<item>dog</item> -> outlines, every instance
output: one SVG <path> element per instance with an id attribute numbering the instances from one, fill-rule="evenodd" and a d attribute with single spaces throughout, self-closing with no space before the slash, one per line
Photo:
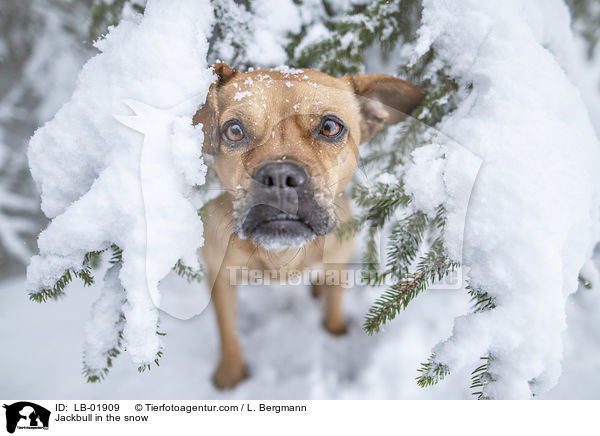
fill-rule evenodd
<path id="1" fill-rule="evenodd" d="M 338 241 L 332 232 L 338 224 L 351 218 L 350 204 L 343 192 L 353 175 L 358 162 L 358 147 L 385 125 L 399 123 L 421 103 L 425 93 L 419 88 L 399 78 L 374 74 L 347 75 L 337 78 L 315 70 L 285 68 L 239 72 L 222 63 L 212 66 L 217 79 L 210 87 L 205 103 L 193 117 L 193 125 L 201 123 L 204 135 L 203 152 L 211 154 L 214 167 L 225 192 L 206 206 L 205 218 L 205 242 L 202 253 L 207 269 L 220 337 L 220 359 L 212 382 L 220 389 L 232 389 L 246 377 L 247 373 L 236 331 L 236 280 L 231 274 L 231 269 L 244 268 L 284 272 L 312 267 L 329 272 L 342 272 L 352 256 L 353 239 Z M 324 328 L 333 335 L 344 334 L 346 327 L 341 305 L 343 287 L 340 283 L 324 284 L 320 282 L 312 285 L 313 295 L 322 295 L 324 302 Z"/>

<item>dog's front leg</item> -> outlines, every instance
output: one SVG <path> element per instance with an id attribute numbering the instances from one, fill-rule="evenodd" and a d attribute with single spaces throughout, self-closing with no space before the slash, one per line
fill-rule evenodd
<path id="1" fill-rule="evenodd" d="M 346 331 L 346 321 L 345 323 L 342 307 L 342 298 L 344 289 L 340 286 L 330 286 L 324 291 L 325 303 L 325 313 L 324 326 L 331 334 L 336 335 L 344 334 Z"/>
<path id="2" fill-rule="evenodd" d="M 213 378 L 214 385 L 220 389 L 229 389 L 234 387 L 246 377 L 246 371 L 242 356 L 241 348 L 236 333 L 236 289 L 235 284 L 230 283 L 230 277 L 221 270 L 215 281 L 212 293 L 212 302 L 215 309 L 221 345 L 220 350 L 220 360 L 216 371 Z"/>
<path id="3" fill-rule="evenodd" d="M 352 277 L 352 271 L 347 267 L 352 255 L 354 242 L 353 238 L 349 238 L 339 242 L 334 235 L 330 234 L 325 237 L 322 256 L 323 274 L 318 283 L 314 283 L 312 287 L 313 295 L 321 295 L 324 300 L 324 316 L 323 325 L 332 335 L 340 335 L 346 332 L 346 323 L 344 318 L 342 300 L 344 289 L 350 285 L 349 281 Z M 349 209 L 349 204 L 345 198 L 341 198 L 342 210 L 345 211 L 344 219 L 350 216 Z"/>
<path id="4" fill-rule="evenodd" d="M 231 207 L 231 200 L 227 193 L 209 203 L 205 216 L 205 244 L 203 248 L 203 256 L 207 271 L 207 286 L 211 293 L 211 299 L 215 312 L 220 339 L 220 360 L 213 378 L 214 385 L 220 389 L 227 389 L 235 387 L 246 375 L 241 349 L 236 333 L 236 287 L 237 277 L 231 275 L 231 271 L 237 271 L 236 266 L 248 256 L 240 255 L 240 241 L 227 231 L 227 215 Z"/>
<path id="5" fill-rule="evenodd" d="M 323 325 L 331 334 L 336 335 L 344 334 L 346 331 L 346 324 L 343 313 L 342 300 L 345 282 L 344 275 L 346 272 L 346 264 L 329 264 L 324 266 L 325 283 L 312 285 L 313 290 L 313 294 L 317 294 L 322 296 L 324 300 L 324 314 Z"/>

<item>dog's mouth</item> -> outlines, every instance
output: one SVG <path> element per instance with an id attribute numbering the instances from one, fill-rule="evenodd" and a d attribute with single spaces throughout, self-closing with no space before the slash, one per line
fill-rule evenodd
<path id="1" fill-rule="evenodd" d="M 283 236 L 283 237 L 296 234 L 310 233 L 315 234 L 314 230 L 308 221 L 304 220 L 297 216 L 280 213 L 275 216 L 267 218 L 262 222 L 258 223 L 252 231 L 255 234 L 259 232 L 275 234 Z"/>
<path id="2" fill-rule="evenodd" d="M 246 215 L 238 233 L 240 237 L 253 239 L 266 249 L 271 250 L 297 248 L 313 240 L 316 236 L 327 232 L 327 214 L 320 208 L 299 209 L 297 214 L 283 212 L 274 206 L 263 204 L 252 206 Z"/>
<path id="3" fill-rule="evenodd" d="M 265 219 L 265 221 L 261 224 L 266 225 L 274 223 L 276 224 L 283 223 L 291 223 L 295 222 L 303 224 L 307 227 L 312 229 L 310 223 L 302 219 L 296 215 L 292 215 L 284 213 L 280 213 L 276 215 Z"/>

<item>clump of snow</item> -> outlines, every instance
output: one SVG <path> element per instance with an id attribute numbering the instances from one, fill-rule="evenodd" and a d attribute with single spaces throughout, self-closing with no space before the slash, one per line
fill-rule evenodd
<path id="1" fill-rule="evenodd" d="M 72 98 L 53 119 L 37 131 L 30 142 L 29 159 L 32 174 L 41 191 L 43 212 L 53 221 L 38 239 L 40 255 L 34 257 L 28 269 L 28 289 L 34 291 L 49 287 L 68 269 L 80 270 L 85 253 L 107 249 L 113 243 L 123 250 L 119 281 L 126 291 L 124 343 L 134 363 L 141 365 L 153 361 L 161 346 L 157 334 L 159 294 L 158 283 L 180 258 L 191 267 L 198 267 L 196 252 L 202 244 L 202 226 L 194 200 L 194 186 L 203 184 L 206 170 L 201 153 L 202 129 L 191 125 L 192 115 L 204 101 L 213 76 L 206 61 L 208 47 L 207 36 L 211 30 L 212 10 L 209 1 L 175 0 L 150 0 L 143 16 L 137 15 L 113 28 L 96 46 L 101 52 L 84 66 Z M 103 319 L 101 313 L 93 319 Z"/>
<path id="2" fill-rule="evenodd" d="M 305 36 L 296 50 L 307 46 L 304 42 L 309 36 L 310 43 L 316 42 L 330 33 L 322 22 L 331 15 L 321 0 L 305 0 L 300 3 L 293 0 L 284 0 L 276 2 L 276 8 L 272 0 L 256 0 L 249 4 L 232 0 L 222 0 L 213 3 L 221 35 L 212 42 L 209 59 L 216 62 L 220 59 L 233 66 L 245 66 L 249 72 L 262 67 L 273 67 L 287 63 L 289 59 L 286 50 L 290 42 L 290 35 L 298 35 L 306 28 L 309 35 Z M 351 9 L 353 2 L 349 0 L 340 0 L 331 8 L 337 15 Z M 282 68 L 288 72 L 281 71 L 285 74 L 297 74 L 298 69 Z"/>
<path id="3" fill-rule="evenodd" d="M 295 58 L 301 53 L 308 47 L 330 37 L 331 33 L 323 23 L 316 23 L 312 26 L 310 26 L 306 35 L 295 49 L 294 52 Z"/>
<path id="4" fill-rule="evenodd" d="M 92 307 L 91 316 L 85 329 L 84 366 L 89 372 L 88 376 L 103 377 L 103 371 L 107 366 L 107 358 L 112 350 L 119 348 L 120 336 L 124 326 L 124 321 L 122 317 L 122 308 L 126 299 L 125 292 L 119 280 L 119 267 L 115 264 L 106 273 L 100 295 Z"/>
<path id="5" fill-rule="evenodd" d="M 405 191 L 412 199 L 410 208 L 424 212 L 431 219 L 435 217 L 440 206 L 444 207 L 446 211 L 451 211 L 447 214 L 444 228 L 443 237 L 447 254 L 453 259 L 459 261 L 463 258 L 462 251 L 462 246 L 470 198 L 482 163 L 480 158 L 440 132 L 434 132 L 430 129 L 436 140 L 444 144 L 433 143 L 418 148 L 412 152 L 412 162 L 405 170 L 403 179 Z"/>
<path id="6" fill-rule="evenodd" d="M 380 183 L 392 185 L 398 183 L 398 181 L 397 177 L 392 174 L 385 172 L 380 174 L 374 179 L 374 183 Z"/>
<path id="7" fill-rule="evenodd" d="M 234 96 L 234 101 L 240 101 L 244 99 L 244 98 L 252 95 L 252 92 L 248 91 L 239 91 L 241 92 L 236 92 L 236 94 Z"/>
<path id="8" fill-rule="evenodd" d="M 446 191 L 444 185 L 443 175 L 444 163 L 444 154 L 441 146 L 437 144 L 431 144 L 419 148 L 412 153 L 413 165 L 409 167 L 405 176 L 405 189 L 407 193 L 413 196 L 413 204 L 415 208 L 423 211 L 430 217 L 435 216 L 437 207 L 442 204 L 446 197 Z"/>
<path id="9" fill-rule="evenodd" d="M 257 65 L 276 65 L 285 63 L 287 59 L 285 49 L 289 33 L 299 33 L 302 23 L 298 6 L 291 0 L 278 1 L 276 8 L 270 0 L 257 0 L 252 3 L 253 19 L 248 22 L 251 27 L 251 34 L 246 46 L 246 56 L 248 62 Z"/>
<path id="10" fill-rule="evenodd" d="M 565 306 L 568 296 L 577 290 L 578 274 L 599 238 L 600 148 L 579 92 L 561 66 L 561 57 L 551 50 L 561 40 L 562 54 L 572 39 L 566 6 L 560 1 L 494 1 L 484 2 L 457 0 L 442 2 L 425 0 L 417 54 L 423 54 L 431 47 L 452 76 L 458 79 L 463 89 L 472 84 L 468 97 L 438 127 L 443 132 L 483 161 L 472 193 L 465 191 L 465 183 L 448 184 L 461 175 L 461 161 L 446 150 L 447 165 L 441 164 L 437 144 L 415 152 L 413 166 L 407 170 L 407 185 L 412 191 L 416 205 L 429 214 L 444 194 L 449 199 L 471 195 L 463 233 L 445 234 L 445 243 L 451 256 L 462 264 L 471 285 L 487 292 L 496 299 L 496 309 L 466 315 L 456 319 L 452 336 L 434 348 L 435 362 L 446 365 L 452 370 L 479 365 L 479 357 L 491 355 L 489 370 L 492 380 L 483 387 L 484 396 L 492 398 L 526 398 L 549 390 L 557 383 L 561 372 L 562 345 L 561 333 L 565 326 Z M 451 202 L 444 201 L 449 222 L 460 221 Z M 443 177 L 449 168 L 456 177 Z"/>
<path id="11" fill-rule="evenodd" d="M 287 65 L 280 65 L 278 66 L 273 68 L 272 71 L 277 71 L 283 74 L 284 76 L 285 77 L 289 77 L 291 75 L 298 75 L 304 73 L 304 70 L 295 68 L 292 68 Z"/>

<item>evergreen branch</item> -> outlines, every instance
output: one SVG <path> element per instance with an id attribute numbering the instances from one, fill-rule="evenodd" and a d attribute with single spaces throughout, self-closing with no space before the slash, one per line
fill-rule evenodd
<path id="1" fill-rule="evenodd" d="M 58 279 L 53 287 L 40 290 L 40 291 L 29 293 L 29 297 L 30 301 L 41 303 L 45 303 L 48 299 L 52 299 L 57 300 L 64 295 L 64 290 L 68 284 L 72 281 L 72 270 L 69 269 Z"/>
<path id="2" fill-rule="evenodd" d="M 249 37 L 253 32 L 249 24 L 253 18 L 250 1 L 238 0 L 211 0 L 211 4 L 214 17 L 214 23 L 210 40 L 207 57 L 210 63 L 214 63 L 218 60 L 226 62 L 233 68 L 241 68 L 250 66 L 246 61 L 247 44 L 250 39 Z M 226 60 L 221 58 L 226 56 Z"/>
<path id="3" fill-rule="evenodd" d="M 363 329 L 370 335 L 380 331 L 381 326 L 394 319 L 399 312 L 406 307 L 409 302 L 419 293 L 422 291 L 426 284 L 423 275 L 418 274 L 407 274 L 406 278 L 394 284 L 377 299 L 370 308 L 363 324 Z"/>
<path id="4" fill-rule="evenodd" d="M 422 363 L 420 368 L 417 371 L 421 374 L 416 378 L 417 384 L 421 387 L 428 387 L 438 383 L 439 381 L 444 379 L 450 372 L 449 368 L 447 365 L 436 362 L 434 353 L 432 354 L 426 363 Z"/>
<path id="5" fill-rule="evenodd" d="M 358 219 L 353 217 L 337 226 L 334 232 L 337 240 L 341 242 L 350 238 L 354 236 L 359 230 L 361 226 L 362 222 Z"/>
<path id="6" fill-rule="evenodd" d="M 359 184 L 353 186 L 351 197 L 356 201 L 358 205 L 366 209 L 366 213 L 362 219 L 362 221 L 379 228 L 383 227 L 398 207 L 408 205 L 410 201 L 410 197 L 404 191 L 403 183 L 399 182 L 393 185 L 382 183 L 376 183 L 369 187 Z"/>
<path id="7" fill-rule="evenodd" d="M 476 368 L 472 373 L 472 377 L 471 378 L 472 382 L 470 388 L 473 389 L 478 389 L 474 392 L 472 394 L 477 396 L 477 399 L 481 400 L 484 399 L 489 399 L 489 397 L 483 393 L 483 388 L 489 383 L 494 380 L 489 371 L 489 366 L 491 358 L 488 354 L 488 356 L 482 357 L 480 359 L 485 361 L 485 363 Z"/>
<path id="8" fill-rule="evenodd" d="M 123 313 L 121 313 L 120 318 L 118 322 L 121 326 L 118 333 L 118 340 L 114 347 L 110 349 L 106 352 L 106 367 L 99 369 L 93 369 L 87 366 L 84 358 L 84 364 L 82 372 L 88 383 L 97 383 L 103 381 L 108 374 L 113 365 L 113 360 L 121 353 L 123 337 L 123 324 L 125 317 Z"/>
<path id="9" fill-rule="evenodd" d="M 398 130 L 402 130 L 406 128 L 406 119 L 404 123 L 397 124 L 392 128 L 384 125 L 381 129 L 375 132 L 364 147 L 361 147 L 359 156 L 360 160 L 360 167 L 364 168 L 369 166 L 373 166 L 376 172 L 380 172 L 384 166 L 386 172 L 393 173 L 396 167 L 396 157 L 398 148 L 396 142 L 392 143 L 394 137 L 394 133 Z M 385 161 L 385 165 L 381 164 Z"/>
<path id="10" fill-rule="evenodd" d="M 45 288 L 38 291 L 29 293 L 29 300 L 39 303 L 44 303 L 50 299 L 57 300 L 65 294 L 64 291 L 68 284 L 71 283 L 74 277 L 82 280 L 85 286 L 91 286 L 94 282 L 94 277 L 91 271 L 99 266 L 101 253 L 107 250 L 87 252 L 84 256 L 81 269 L 77 270 L 71 268 L 66 270 L 60 278 L 55 283 L 51 288 Z M 112 251 L 112 256 L 109 262 L 114 264 L 122 261 L 122 250 L 113 243 L 110 248 Z"/>
<path id="11" fill-rule="evenodd" d="M 152 363 L 154 363 L 158 368 L 160 365 L 160 360 L 163 356 L 164 354 L 160 349 L 156 354 L 154 359 L 150 362 L 142 365 L 138 367 L 138 373 L 142 373 L 146 371 L 146 370 L 150 371 Z M 159 327 L 157 325 L 157 329 L 156 334 L 159 336 L 166 336 L 166 333 L 158 330 Z"/>
<path id="12" fill-rule="evenodd" d="M 362 265 L 362 269 L 361 273 L 363 282 L 373 286 L 381 283 L 383 276 L 380 275 L 378 270 L 379 264 L 379 247 L 376 238 L 378 228 L 372 225 L 368 230 L 365 251 L 363 255 Z"/>
<path id="13" fill-rule="evenodd" d="M 429 284 L 436 280 L 440 280 L 455 269 L 459 264 L 448 259 L 443 250 L 442 240 L 438 238 L 435 240 L 427 254 L 420 259 L 416 273 L 412 274 L 406 274 L 404 278 L 391 286 L 371 307 L 364 321 L 363 328 L 369 335 L 379 331 L 381 326 L 395 318 L 400 311 L 406 308 L 409 303 L 419 294 L 426 289 Z"/>
<path id="14" fill-rule="evenodd" d="M 65 295 L 64 290 L 68 284 L 72 281 L 73 277 L 81 278 L 85 286 L 89 286 L 94 283 L 94 279 L 88 266 L 84 264 L 81 270 L 77 271 L 69 268 L 56 282 L 52 288 L 47 288 L 34 292 L 29 293 L 29 300 L 39 303 L 44 303 L 50 299 L 56 300 Z"/>
<path id="15" fill-rule="evenodd" d="M 484 291 L 479 288 L 473 288 L 468 286 L 466 287 L 468 294 L 472 297 L 471 300 L 472 308 L 473 312 L 479 312 L 491 310 L 496 307 L 495 297 L 491 296 L 488 292 Z"/>
<path id="16" fill-rule="evenodd" d="M 151 367 L 152 362 L 157 366 L 160 366 L 159 360 L 163 357 L 164 353 L 161 351 L 157 351 L 155 359 L 151 362 L 149 363 L 144 364 L 138 367 L 138 373 L 142 373 L 146 371 L 146 370 L 150 371 L 152 366 Z M 157 334 L 159 334 L 158 331 Z"/>
<path id="17" fill-rule="evenodd" d="M 307 31 L 304 27 L 298 35 L 292 35 L 290 43 L 286 49 L 292 65 L 300 67 L 311 67 L 333 75 L 353 74 L 363 71 L 365 63 L 364 55 L 366 48 L 374 44 L 378 44 L 386 58 L 397 45 L 414 41 L 417 34 L 417 27 L 420 23 L 422 6 L 420 0 L 401 0 L 394 2 L 387 0 L 379 0 L 368 4 L 354 4 L 350 13 L 341 17 L 332 16 L 325 20 L 324 24 L 330 31 L 330 35 L 326 38 L 305 47 L 298 54 L 298 48 Z"/>
<path id="18" fill-rule="evenodd" d="M 587 279 L 580 273 L 578 276 L 578 281 L 579 285 L 588 290 L 592 289 L 593 285 L 592 286 L 592 282 Z"/>
<path id="19" fill-rule="evenodd" d="M 181 259 L 173 266 L 172 270 L 178 275 L 183 278 L 187 280 L 188 283 L 195 282 L 193 281 L 200 283 L 204 275 L 203 270 L 201 265 L 200 269 L 196 270 L 184 264 Z"/>
<path id="20" fill-rule="evenodd" d="M 100 263 L 101 253 L 104 251 L 102 250 L 98 251 L 95 251 L 89 252 L 84 255 L 83 265 L 89 266 L 89 268 L 94 269 L 98 268 L 98 267 Z"/>
<path id="21" fill-rule="evenodd" d="M 112 264 L 115 264 L 121 262 L 122 258 L 123 252 L 121 248 L 114 244 L 112 244 L 110 248 L 111 248 L 112 252 L 111 259 L 108 261 Z"/>
<path id="22" fill-rule="evenodd" d="M 417 254 L 422 242 L 424 232 L 428 223 L 427 217 L 423 212 L 417 211 L 399 221 L 392 227 L 389 246 L 387 253 L 387 271 L 393 277 L 400 279 L 407 274 L 410 266 Z"/>

